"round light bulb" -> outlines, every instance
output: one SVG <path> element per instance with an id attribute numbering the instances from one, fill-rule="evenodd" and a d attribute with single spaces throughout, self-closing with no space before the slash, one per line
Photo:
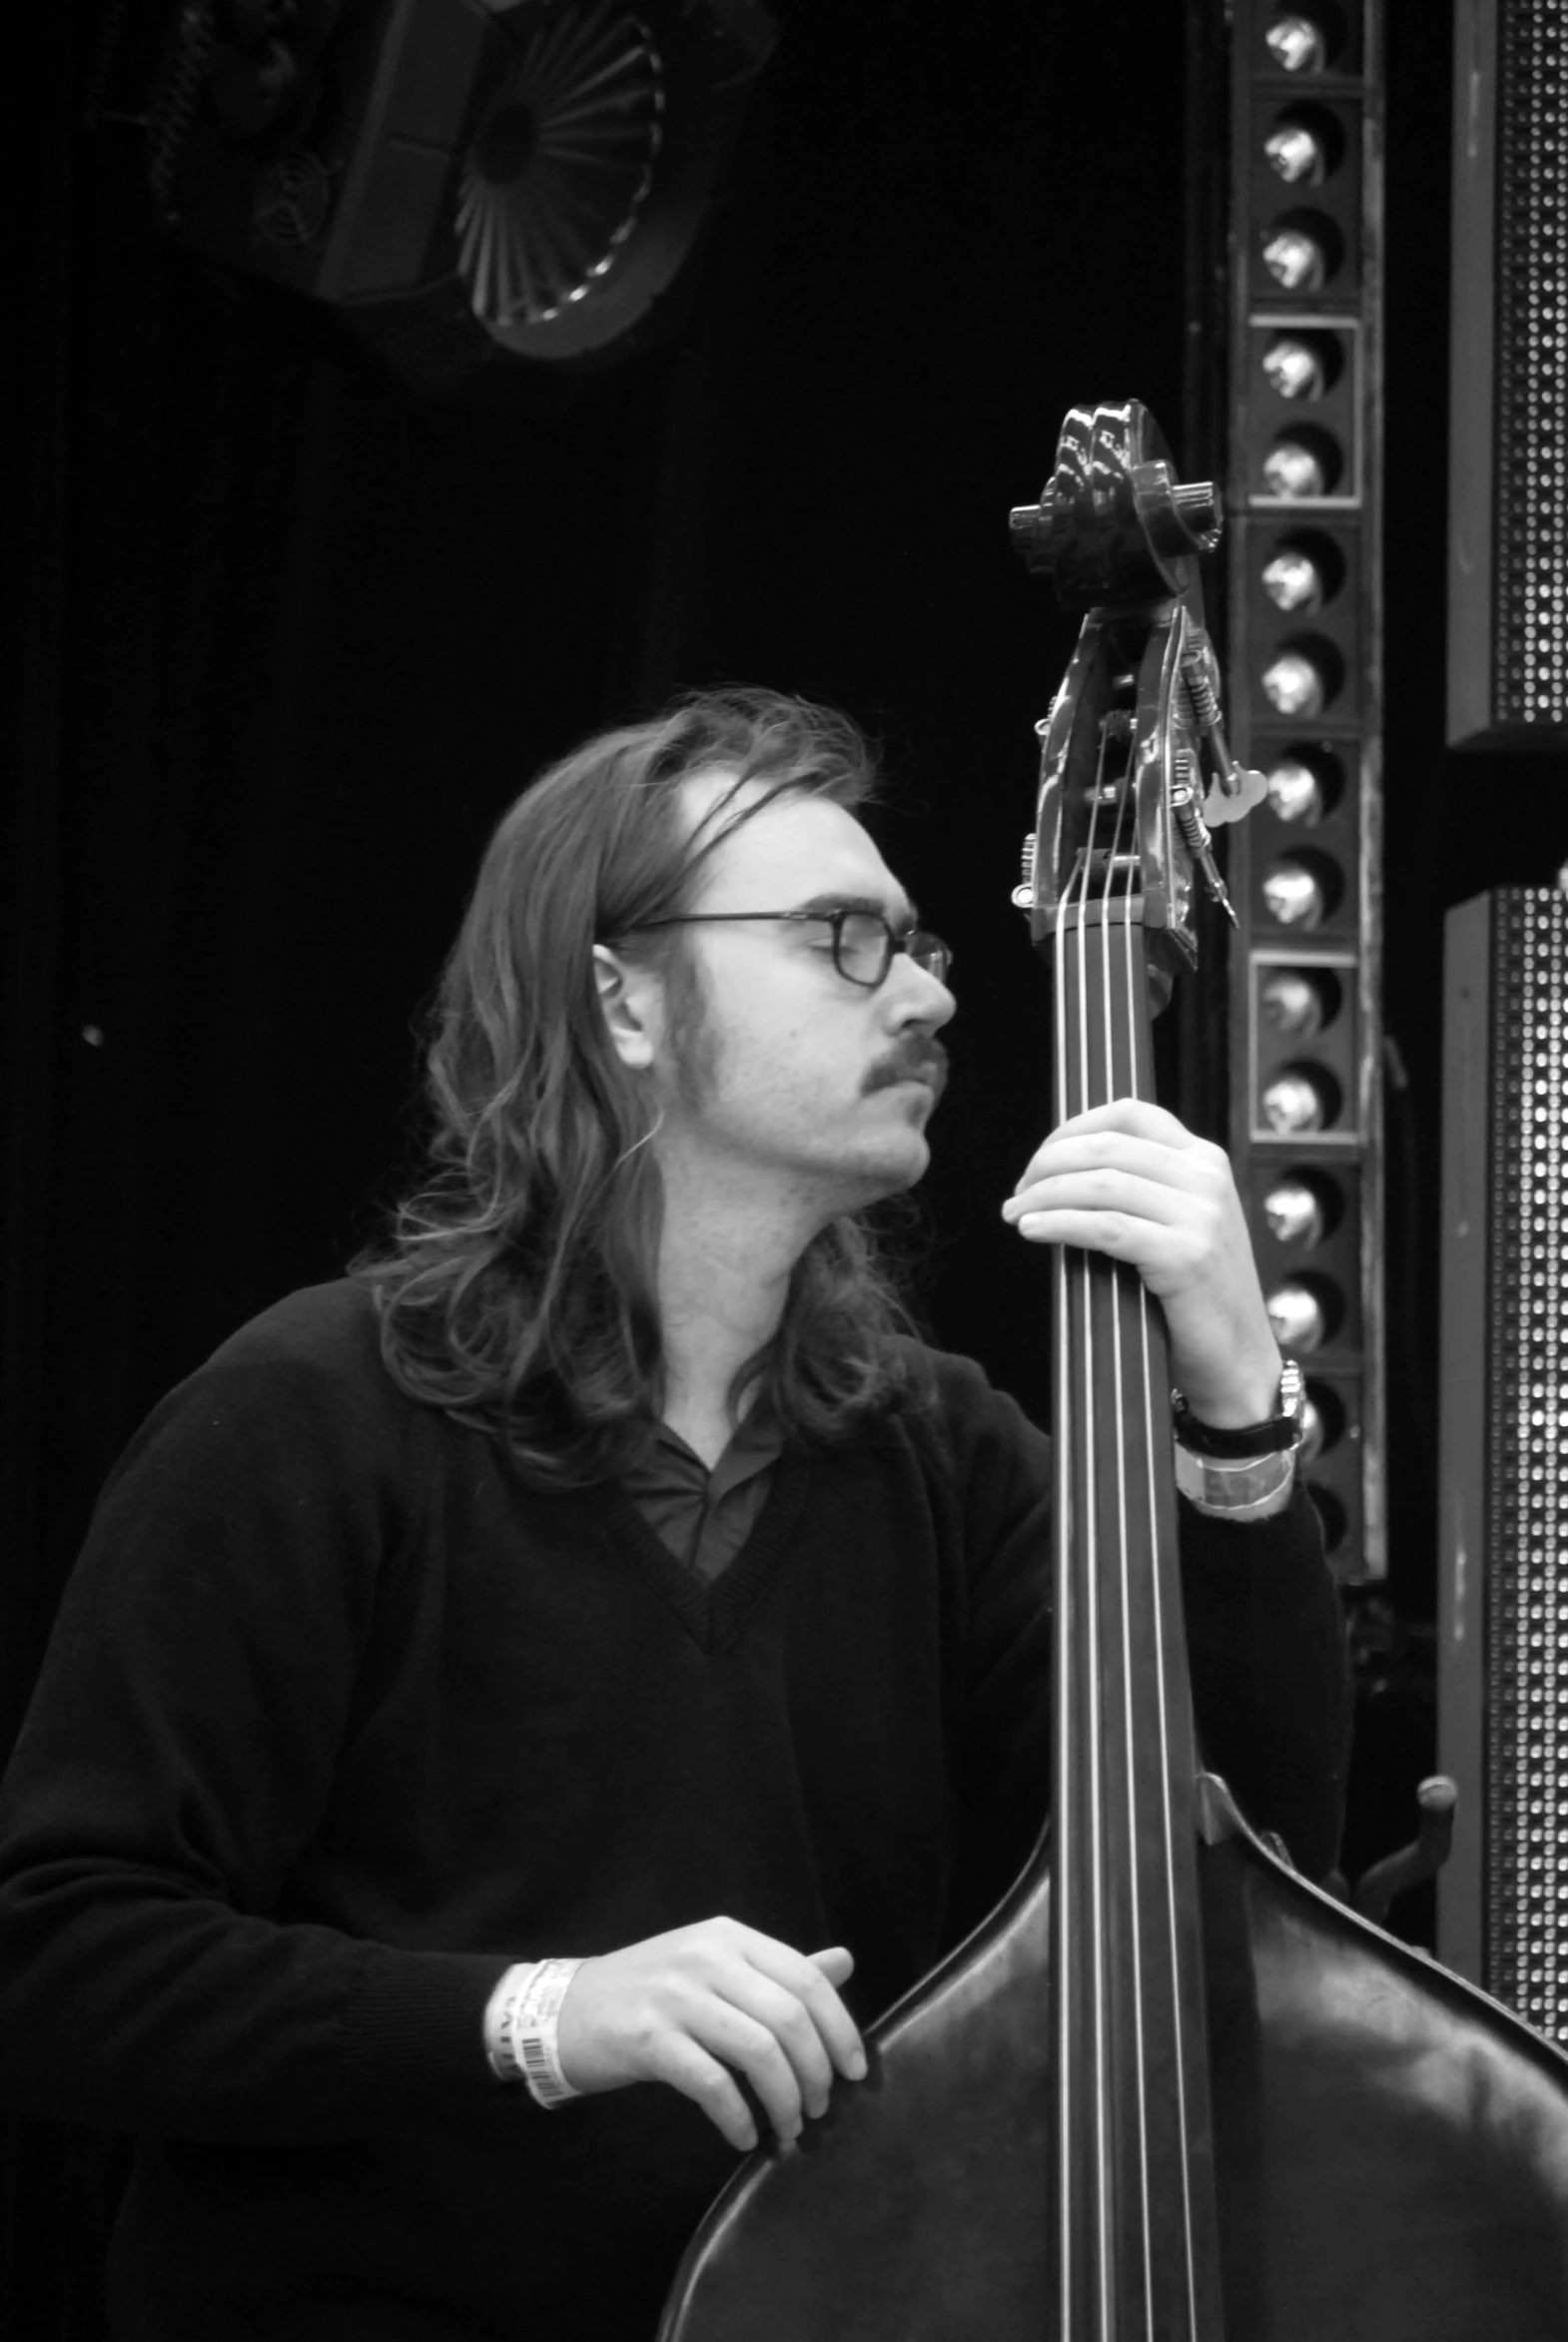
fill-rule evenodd
<path id="1" fill-rule="evenodd" d="M 1320 290 L 1327 278 L 1327 261 L 1322 245 L 1303 229 L 1293 226 L 1280 226 L 1273 230 L 1262 248 L 1262 261 L 1269 274 L 1283 291 L 1294 294 Z"/>
<path id="2" fill-rule="evenodd" d="M 1320 713 L 1325 704 L 1327 693 L 1323 675 L 1315 663 L 1300 651 L 1281 651 L 1270 663 L 1261 676 L 1261 688 L 1269 703 L 1283 716 L 1296 718 Z"/>
<path id="3" fill-rule="evenodd" d="M 1310 930 L 1321 924 L 1327 908 L 1321 879 L 1308 864 L 1287 856 L 1279 859 L 1265 871 L 1262 881 L 1262 894 L 1269 916 L 1280 925 Z"/>
<path id="4" fill-rule="evenodd" d="M 1266 976 L 1259 989 L 1259 1007 L 1264 1020 L 1276 1031 L 1295 1039 L 1312 1039 L 1328 1021 L 1328 1007 L 1321 988 L 1312 977 L 1297 969 L 1274 969 Z"/>
<path id="5" fill-rule="evenodd" d="M 1270 493 L 1278 497 L 1299 500 L 1320 498 L 1328 492 L 1327 472 L 1322 458 L 1314 449 L 1295 439 L 1282 439 L 1274 444 L 1264 457 L 1262 467 L 1265 483 Z"/>
<path id="6" fill-rule="evenodd" d="M 1270 1234 L 1278 1243 L 1308 1249 L 1321 1242 L 1326 1231 L 1326 1216 L 1320 1196 L 1303 1178 L 1287 1174 L 1275 1182 L 1264 1197 L 1263 1215 Z"/>
<path id="7" fill-rule="evenodd" d="M 1275 606 L 1285 612 L 1312 611 L 1320 608 L 1326 596 L 1325 580 L 1317 562 L 1299 548 L 1286 546 L 1272 555 L 1262 570 L 1261 579 L 1265 593 Z"/>
<path id="8" fill-rule="evenodd" d="M 1265 139 L 1264 152 L 1270 167 L 1283 182 L 1292 186 L 1320 184 L 1326 175 L 1327 159 L 1322 140 L 1302 122 L 1286 121 L 1280 123 Z"/>
<path id="9" fill-rule="evenodd" d="M 1270 1129 L 1283 1136 L 1291 1136 L 1321 1128 L 1323 1120 L 1322 1102 L 1312 1084 L 1301 1073 L 1289 1072 L 1275 1077 L 1264 1089 L 1262 1096 L 1263 1117 Z"/>
<path id="10" fill-rule="evenodd" d="M 1321 354 L 1296 337 L 1280 336 L 1267 346 L 1261 360 L 1263 374 L 1271 390 L 1279 396 L 1291 399 L 1314 400 L 1322 397 L 1327 388 L 1327 373 Z"/>
<path id="11" fill-rule="evenodd" d="M 1327 1323 L 1323 1304 L 1310 1286 L 1296 1279 L 1287 1279 L 1266 1296 L 1265 1306 L 1275 1338 L 1286 1353 L 1309 1352 L 1321 1346 L 1326 1337 Z"/>
<path id="12" fill-rule="evenodd" d="M 1306 828 L 1314 826 L 1321 820 L 1326 809 L 1322 784 L 1313 769 L 1300 759 L 1287 757 L 1279 760 L 1267 773 L 1267 801 L 1274 815 L 1282 821 Z"/>
<path id="13" fill-rule="evenodd" d="M 1323 72 L 1327 62 L 1327 41 L 1321 25 L 1302 13 L 1289 12 L 1276 17 L 1265 30 L 1265 42 L 1278 69 L 1289 74 L 1309 75 Z"/>

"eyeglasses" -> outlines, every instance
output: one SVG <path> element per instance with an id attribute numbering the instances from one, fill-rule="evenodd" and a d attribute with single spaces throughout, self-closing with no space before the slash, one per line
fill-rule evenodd
<path id="1" fill-rule="evenodd" d="M 896 955 L 907 954 L 918 968 L 944 983 L 954 960 L 949 946 L 931 932 L 916 928 L 899 935 L 882 914 L 862 909 L 838 909 L 829 911 L 808 911 L 694 914 L 641 922 L 633 932 L 690 924 L 762 921 L 823 926 L 830 931 L 832 960 L 838 973 L 852 984 L 873 990 L 884 984 Z"/>

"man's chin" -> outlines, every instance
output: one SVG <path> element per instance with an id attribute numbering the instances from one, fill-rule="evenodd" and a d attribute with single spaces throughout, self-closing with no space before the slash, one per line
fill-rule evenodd
<path id="1" fill-rule="evenodd" d="M 905 1143 L 896 1153 L 890 1149 L 876 1166 L 868 1165 L 864 1191 L 858 1200 L 864 1205 L 904 1191 L 916 1184 L 929 1168 L 930 1150 L 921 1131 L 912 1130 L 907 1135 Z"/>

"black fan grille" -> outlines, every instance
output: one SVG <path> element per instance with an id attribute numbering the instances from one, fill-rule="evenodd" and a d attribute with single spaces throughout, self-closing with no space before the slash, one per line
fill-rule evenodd
<path id="1" fill-rule="evenodd" d="M 489 329 L 546 322 L 585 298 L 612 267 L 646 200 L 663 135 L 664 81 L 661 59 L 647 24 L 613 0 L 562 1 L 546 15 L 529 6 L 529 27 L 516 40 L 515 53 L 463 159 L 457 216 L 458 262 L 476 316 Z"/>

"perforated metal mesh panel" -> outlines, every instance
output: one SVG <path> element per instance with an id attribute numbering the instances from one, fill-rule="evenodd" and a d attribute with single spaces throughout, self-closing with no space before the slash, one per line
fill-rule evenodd
<path id="1" fill-rule="evenodd" d="M 1568 898 L 1558 891 L 1505 889 L 1450 914 L 1445 1063 L 1443 1429 L 1442 1739 L 1444 1769 L 1455 1773 L 1462 1794 L 1452 1879 L 1443 1882 L 1441 1951 L 1543 2031 L 1568 2041 Z"/>
<path id="2" fill-rule="evenodd" d="M 1559 0 L 1455 0 L 1448 619 L 1448 736 L 1452 744 L 1554 749 L 1568 745 L 1568 11 Z"/>
<path id="3" fill-rule="evenodd" d="M 1496 275 L 1497 421 L 1496 452 L 1494 703 L 1502 722 L 1524 726 L 1568 724 L 1568 9 L 1534 0 L 1502 0 L 1498 32 Z"/>
<path id="4" fill-rule="evenodd" d="M 1492 1287 L 1488 1314 L 1487 1631 L 1487 1970 L 1489 1986 L 1544 2031 L 1568 2038 L 1568 898 L 1554 893 L 1511 889 L 1496 902 L 1493 932 L 1493 1062 L 1491 1072 Z"/>

